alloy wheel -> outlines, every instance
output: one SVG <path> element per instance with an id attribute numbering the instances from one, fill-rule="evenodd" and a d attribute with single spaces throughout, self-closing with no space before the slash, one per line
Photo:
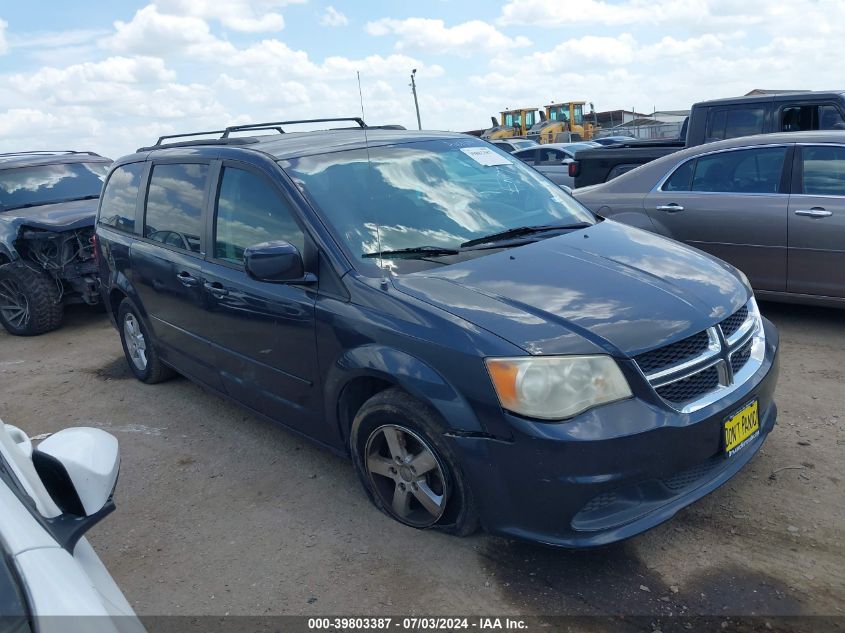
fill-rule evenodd
<path id="1" fill-rule="evenodd" d="M 406 428 L 397 425 L 390 424 L 377 427 L 369 437 L 365 449 L 365 463 L 373 488 L 383 503 L 398 520 L 411 526 L 420 528 L 432 526 L 443 516 L 448 501 L 448 489 L 443 467 L 433 450 L 420 436 Z"/>
<path id="2" fill-rule="evenodd" d="M 139 371 L 144 372 L 147 366 L 146 341 L 137 318 L 131 313 L 126 313 L 123 324 L 123 330 L 127 351 L 131 361 Z"/>
<path id="3" fill-rule="evenodd" d="M 18 329 L 23 329 L 26 325 L 29 319 L 30 312 L 29 303 L 17 283 L 9 279 L 4 279 L 0 281 L 0 313 L 9 324 Z"/>

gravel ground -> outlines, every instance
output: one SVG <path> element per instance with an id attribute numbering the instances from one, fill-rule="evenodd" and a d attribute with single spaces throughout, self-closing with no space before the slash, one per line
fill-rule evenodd
<path id="1" fill-rule="evenodd" d="M 616 546 L 581 552 L 555 550 L 480 534 L 462 539 L 402 527 L 370 507 L 348 461 L 335 457 L 277 426 L 261 420 L 181 378 L 151 387 L 129 377 L 117 335 L 103 315 L 72 309 L 62 330 L 33 339 L 12 338 L 0 329 L 0 417 L 34 435 L 76 425 L 100 426 L 119 437 L 122 459 L 116 512 L 90 532 L 90 539 L 139 615 L 392 614 L 570 614 L 845 615 L 845 495 L 843 491 L 845 430 L 845 311 L 764 303 L 763 311 L 781 330 L 781 377 L 777 392 L 780 420 L 760 454 L 731 482 L 656 529 Z"/>

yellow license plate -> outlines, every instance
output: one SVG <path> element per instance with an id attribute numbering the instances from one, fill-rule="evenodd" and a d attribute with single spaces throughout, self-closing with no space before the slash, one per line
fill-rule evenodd
<path id="1" fill-rule="evenodd" d="M 754 400 L 726 421 L 724 427 L 725 445 L 725 449 L 728 455 L 731 456 L 740 450 L 759 435 L 759 424 L 758 401 Z"/>

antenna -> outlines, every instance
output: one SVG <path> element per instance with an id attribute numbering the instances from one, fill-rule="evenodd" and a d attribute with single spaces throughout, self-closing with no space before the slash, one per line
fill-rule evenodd
<path id="1" fill-rule="evenodd" d="M 387 275 L 384 266 L 380 236 L 380 224 L 375 217 L 377 247 L 379 254 L 379 267 L 382 273 L 381 283 L 383 287 L 387 288 L 388 282 Z M 364 136 L 368 165 L 368 192 L 370 196 L 371 208 L 376 209 L 372 204 L 372 197 L 371 174 L 372 167 L 371 162 L 368 141 L 367 128 L 365 124 L 362 128 Z M 362 120 L 366 121 L 360 76 L 360 72 L 356 71 Z"/>

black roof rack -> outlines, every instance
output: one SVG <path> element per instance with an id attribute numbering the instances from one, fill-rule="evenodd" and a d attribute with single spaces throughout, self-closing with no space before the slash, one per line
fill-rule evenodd
<path id="1" fill-rule="evenodd" d="M 185 133 L 166 135 L 160 136 L 154 145 L 155 146 L 162 145 L 164 140 L 176 138 L 182 138 L 215 134 L 223 134 L 226 130 L 211 130 L 213 131 L 208 131 Z"/>
<path id="2" fill-rule="evenodd" d="M 222 130 L 216 130 L 174 134 L 160 136 L 154 145 L 138 148 L 138 152 L 150 151 L 158 149 L 202 145 L 240 145 L 257 143 L 258 139 L 251 137 L 230 137 L 231 132 L 273 130 L 285 135 L 282 125 L 351 121 L 356 123 L 362 130 L 368 127 L 361 117 L 341 117 L 339 118 L 324 118 L 297 120 L 279 121 L 230 126 Z M 163 143 L 169 139 L 185 138 L 209 135 L 221 135 L 216 139 L 200 139 L 170 143 Z"/>
<path id="3" fill-rule="evenodd" d="M 236 137 L 223 139 L 219 138 L 211 139 L 201 139 L 162 144 L 158 143 L 152 146 L 138 148 L 136 152 L 141 153 L 161 149 L 211 145 L 244 145 L 258 143 L 258 139 L 253 137 Z M 193 136 L 189 134 L 185 136 Z"/>
<path id="4" fill-rule="evenodd" d="M 279 121 L 231 126 L 226 128 L 221 138 L 228 138 L 232 132 L 250 130 L 276 130 L 280 133 L 285 133 L 281 125 L 287 125 L 317 123 L 351 121 L 357 123 L 360 128 L 367 128 L 367 126 L 361 117 L 341 117 L 339 118 L 324 118 L 297 120 Z"/>
<path id="5" fill-rule="evenodd" d="M 34 150 L 32 151 L 12 152 L 4 153 L 0 153 L 0 157 L 34 156 L 51 155 L 88 155 L 98 157 L 102 156 L 94 152 L 88 151 L 64 150 Z"/>

